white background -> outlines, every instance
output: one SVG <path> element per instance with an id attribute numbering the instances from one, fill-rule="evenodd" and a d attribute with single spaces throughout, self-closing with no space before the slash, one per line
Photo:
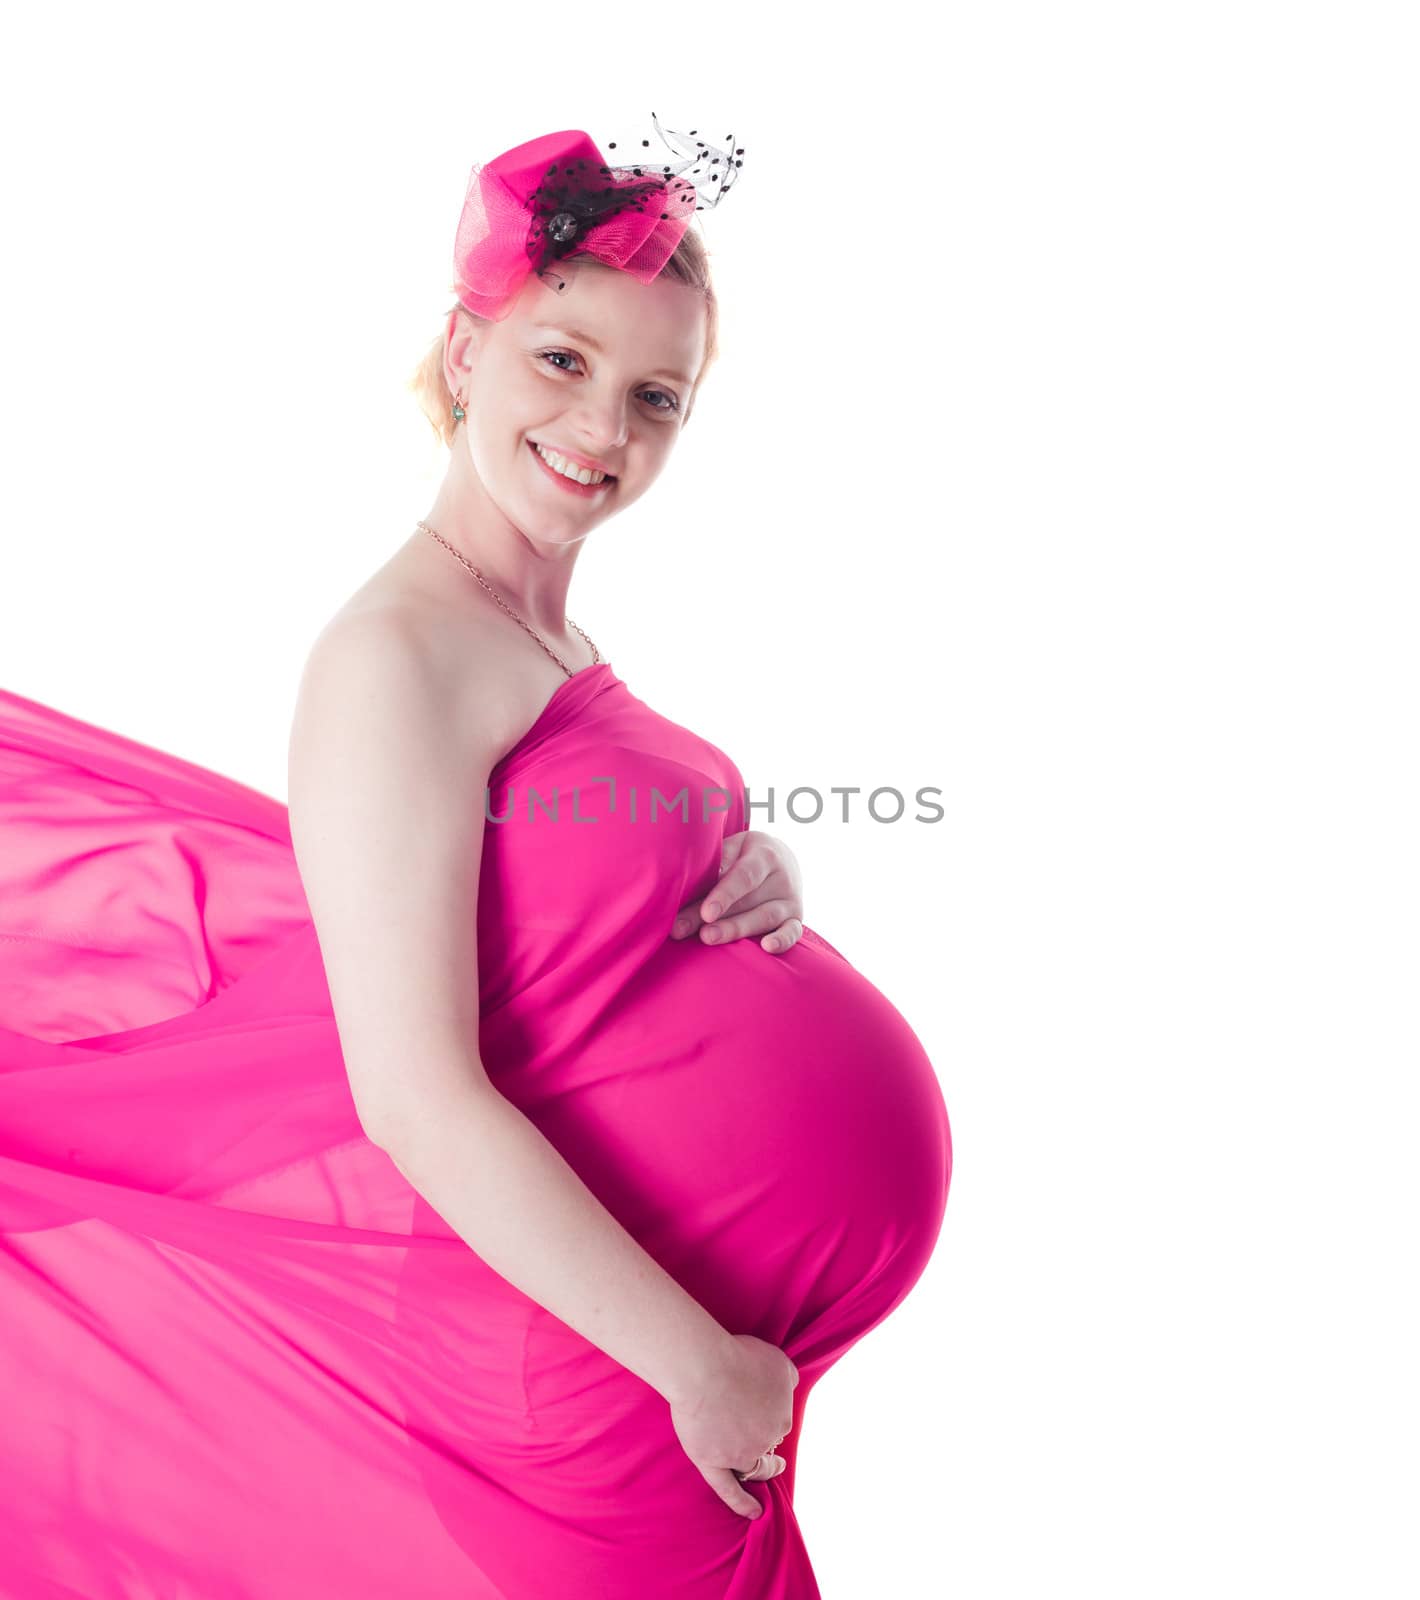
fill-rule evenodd
<path id="1" fill-rule="evenodd" d="M 470 164 L 549 129 L 583 127 L 599 142 L 650 135 L 649 116 L 746 147 L 737 188 L 699 219 L 722 297 L 724 353 L 671 464 L 647 497 L 592 535 L 568 607 L 636 693 L 731 751 L 753 788 L 940 785 L 943 824 L 768 820 L 803 863 L 807 917 L 893 999 L 935 1060 L 952 1118 L 957 1167 L 939 1250 L 909 1300 L 817 1386 L 805 1423 L 795 1502 L 826 1600 L 1095 1596 L 1415 1595 L 1416 823 L 1417 60 L 1397 5 L 1247 4 L 807 8 L 561 7 L 33 6 L 5 25 L 0 685 L 284 796 L 286 735 L 299 667 L 319 625 L 429 510 L 444 458 L 403 384 L 447 310 L 453 232 Z"/>

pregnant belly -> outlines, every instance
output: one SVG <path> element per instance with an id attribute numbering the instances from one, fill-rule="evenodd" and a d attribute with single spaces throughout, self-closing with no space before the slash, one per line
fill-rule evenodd
<path id="1" fill-rule="evenodd" d="M 921 1273 L 941 1228 L 951 1172 L 951 1133 L 938 1078 L 918 1038 L 896 1008 L 854 967 L 811 932 L 786 953 L 771 956 L 751 937 L 719 946 L 670 939 L 650 957 L 556 1068 L 500 1076 L 500 1088 L 524 1107 L 613 1214 L 716 1315 L 751 1326 L 769 1314 L 800 1326 L 834 1302 L 877 1286 L 865 1327 L 892 1308 Z"/>

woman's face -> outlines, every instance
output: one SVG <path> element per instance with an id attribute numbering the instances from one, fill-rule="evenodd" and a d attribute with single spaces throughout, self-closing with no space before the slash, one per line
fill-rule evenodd
<path id="1" fill-rule="evenodd" d="M 469 363 L 461 384 L 467 416 L 454 448 L 466 448 L 483 488 L 511 523 L 532 540 L 561 544 L 576 539 L 644 494 L 659 475 L 684 425 L 704 351 L 706 304 L 696 289 L 660 277 L 647 284 L 592 260 L 559 269 L 567 287 L 559 292 L 531 273 L 509 316 L 490 325 L 459 317 L 450 341 L 450 360 Z M 584 487 L 559 474 L 534 446 L 614 475 Z"/>

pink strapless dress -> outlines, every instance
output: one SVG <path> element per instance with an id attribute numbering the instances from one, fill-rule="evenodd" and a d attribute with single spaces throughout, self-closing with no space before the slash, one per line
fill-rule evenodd
<path id="1" fill-rule="evenodd" d="M 820 1593 L 793 1509 L 795 1466 L 805 1403 L 818 1377 L 902 1301 L 923 1272 L 944 1223 L 953 1145 L 939 1081 L 914 1032 L 886 997 L 815 931 L 778 956 L 748 938 L 716 947 L 669 937 L 676 910 L 715 883 L 723 837 L 745 828 L 743 778 L 723 751 L 655 712 L 603 662 L 566 680 L 491 776 L 487 830 L 478 915 L 482 1058 L 500 1090 L 532 1119 L 631 1234 L 726 1327 L 779 1344 L 801 1370 L 783 1474 L 747 1487 L 766 1509 L 753 1523 L 726 1507 L 682 1452 L 659 1394 L 486 1266 L 361 1132 L 345 1074 L 321 959 L 279 801 L 181 759 L 0 690 L 0 1594 L 13 1600 L 811 1600 Z"/>

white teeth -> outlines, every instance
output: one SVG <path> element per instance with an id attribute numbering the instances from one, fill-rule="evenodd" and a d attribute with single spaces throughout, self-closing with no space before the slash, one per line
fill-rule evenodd
<path id="1" fill-rule="evenodd" d="M 535 443 L 534 448 L 545 461 L 558 473 L 584 485 L 601 483 L 607 474 L 579 467 L 557 454 Z"/>

